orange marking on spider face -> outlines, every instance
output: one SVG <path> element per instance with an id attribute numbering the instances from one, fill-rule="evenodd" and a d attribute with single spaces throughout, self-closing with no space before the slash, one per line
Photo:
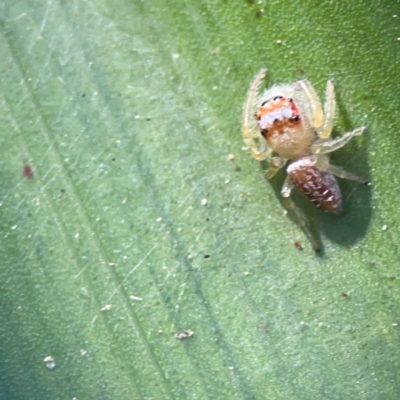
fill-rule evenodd
<path id="1" fill-rule="evenodd" d="M 269 141 L 274 135 L 283 133 L 289 129 L 292 131 L 302 129 L 299 109 L 292 99 L 280 96 L 277 96 L 273 99 L 262 104 L 256 116 L 260 130 L 263 136 Z"/>

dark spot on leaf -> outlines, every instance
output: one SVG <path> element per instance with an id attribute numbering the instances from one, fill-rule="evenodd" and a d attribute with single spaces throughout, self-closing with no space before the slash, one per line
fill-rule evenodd
<path id="1" fill-rule="evenodd" d="M 28 179 L 32 179 L 34 178 L 34 174 L 31 166 L 29 165 L 24 165 L 23 170 L 23 172 L 24 176 L 28 178 Z"/>

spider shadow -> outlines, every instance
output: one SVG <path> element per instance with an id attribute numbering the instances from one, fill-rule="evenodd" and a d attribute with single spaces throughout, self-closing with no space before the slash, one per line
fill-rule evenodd
<path id="1" fill-rule="evenodd" d="M 291 197 L 294 202 L 302 211 L 306 219 L 312 235 L 321 248 L 320 254 L 323 254 L 323 243 L 321 239 L 321 234 L 331 241 L 347 248 L 355 245 L 365 236 L 371 220 L 372 212 L 371 202 L 372 192 L 371 186 L 348 180 L 337 178 L 342 193 L 343 203 L 343 211 L 338 214 L 327 213 L 318 209 L 301 193 L 297 189 L 293 189 Z M 367 154 L 367 142 L 368 130 L 363 133 L 362 139 L 353 140 L 341 149 L 331 154 L 330 160 L 331 164 L 337 165 L 348 171 L 356 174 L 369 180 L 370 176 L 369 172 Z M 276 174 L 269 182 L 282 206 L 288 213 L 289 218 L 295 222 L 292 211 L 288 210 L 280 193 L 286 174 L 287 165 Z M 342 121 L 346 132 L 354 129 L 346 110 L 338 97 L 337 103 Z M 264 171 L 268 168 L 269 163 L 264 161 L 260 165 Z M 334 130 L 332 136 L 336 137 L 338 132 Z"/>

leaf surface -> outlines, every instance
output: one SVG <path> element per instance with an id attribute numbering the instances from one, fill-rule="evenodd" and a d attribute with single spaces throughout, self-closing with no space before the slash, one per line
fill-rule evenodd
<path id="1" fill-rule="evenodd" d="M 388 0 L 351 2 L 306 0 L 303 4 L 286 1 L 259 2 L 195 1 L 33 1 L 0 2 L 1 173 L 0 186 L 1 279 L 0 348 L 0 399 L 344 399 L 397 399 L 399 391 L 399 239 L 398 106 L 400 74 L 400 31 L 397 4 Z M 240 130 L 241 107 L 249 84 L 260 67 L 268 68 L 268 84 L 287 83 L 306 76 L 322 95 L 328 77 L 335 80 L 338 108 L 334 135 L 365 125 L 368 131 L 332 156 L 333 163 L 371 179 L 371 187 L 341 180 L 346 210 L 339 217 L 323 214 L 297 196 L 321 236 L 326 252 L 316 257 L 299 228 L 286 217 L 278 196 L 284 174 L 265 185 L 261 167 L 243 148 Z M 191 329 L 195 335 L 180 341 L 174 335 Z M 50 370 L 42 360 L 52 355 L 57 366 Z M 296 249 L 294 241 L 300 241 L 305 250 Z"/>

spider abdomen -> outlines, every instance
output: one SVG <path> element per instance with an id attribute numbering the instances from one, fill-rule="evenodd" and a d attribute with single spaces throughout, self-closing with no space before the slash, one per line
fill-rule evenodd
<path id="1" fill-rule="evenodd" d="M 316 166 L 314 161 L 310 158 L 302 158 L 290 164 L 287 171 L 295 187 L 300 191 L 315 205 L 323 211 L 337 213 L 342 210 L 342 198 L 339 186 L 334 176 L 329 172 L 321 169 Z"/>

